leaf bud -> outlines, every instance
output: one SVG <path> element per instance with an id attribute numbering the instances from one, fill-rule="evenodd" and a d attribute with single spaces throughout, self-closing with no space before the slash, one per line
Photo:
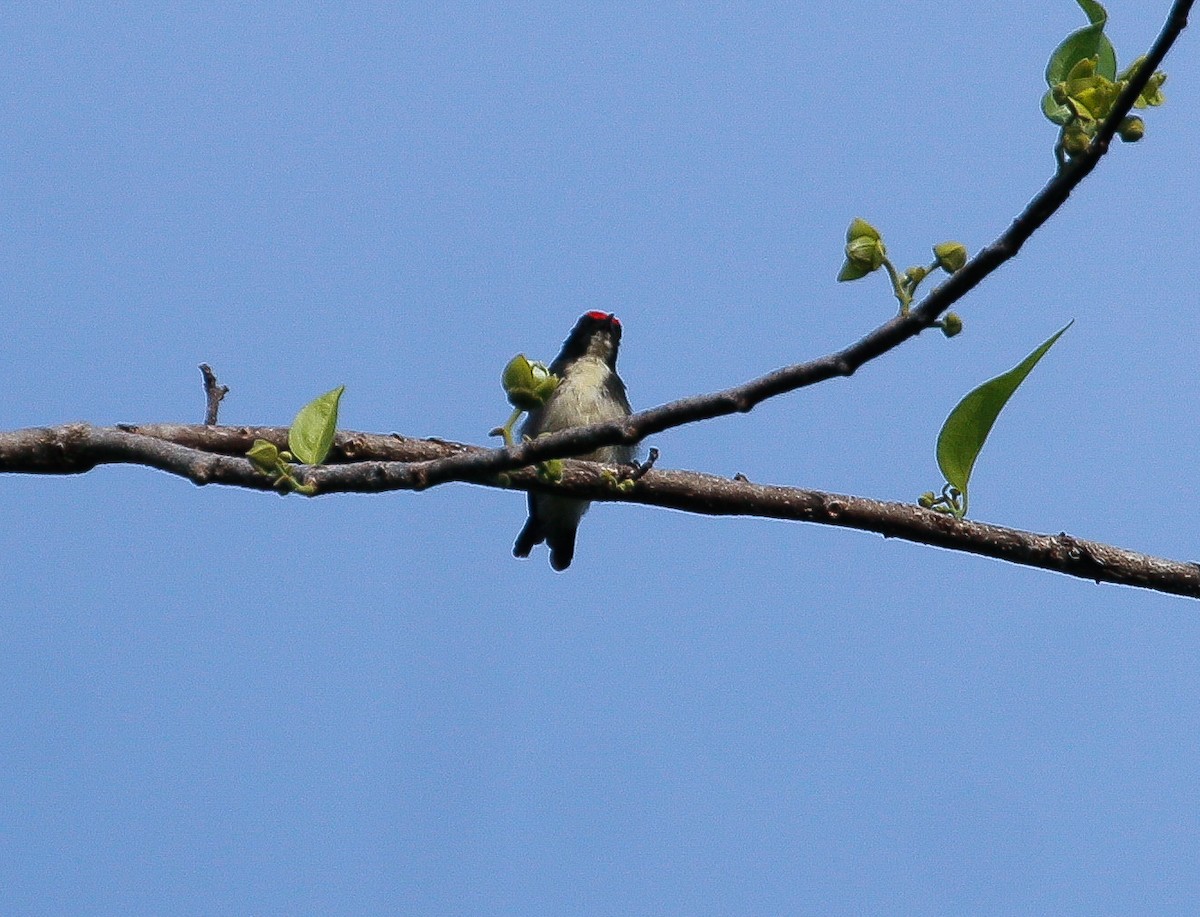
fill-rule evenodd
<path id="1" fill-rule="evenodd" d="M 847 244 L 845 248 L 846 259 L 836 279 L 840 282 L 857 280 L 878 269 L 882 264 L 886 253 L 886 249 L 879 233 L 872 225 L 860 218 L 854 218 L 846 233 Z"/>
<path id="2" fill-rule="evenodd" d="M 266 474 L 274 474 L 280 463 L 280 454 L 278 448 L 271 442 L 261 439 L 256 439 L 251 449 L 247 451 L 246 456 L 258 470 Z"/>
<path id="3" fill-rule="evenodd" d="M 1089 79 L 1095 75 L 1097 63 L 1097 58 L 1093 56 L 1081 59 L 1073 66 L 1067 76 L 1068 81 L 1075 80 Z"/>
<path id="4" fill-rule="evenodd" d="M 864 236 L 855 239 L 847 244 L 845 250 L 847 260 L 854 265 L 864 268 L 869 272 L 877 269 L 882 265 L 886 250 L 881 240 Z"/>
<path id="5" fill-rule="evenodd" d="M 855 218 L 849 226 L 846 237 L 847 243 L 852 242 L 858 239 L 867 238 L 876 241 L 881 240 L 881 235 L 873 226 L 866 221 L 860 218 Z"/>
<path id="6" fill-rule="evenodd" d="M 1131 143 L 1139 141 L 1144 137 L 1145 131 L 1145 126 L 1142 118 L 1135 116 L 1128 116 L 1122 120 L 1118 128 L 1118 134 L 1122 141 Z"/>
<path id="7" fill-rule="evenodd" d="M 944 242 L 933 247 L 933 251 L 939 267 L 948 273 L 952 274 L 959 270 L 965 265 L 968 256 L 966 248 L 961 243 L 953 242 Z"/>
<path id="8" fill-rule="evenodd" d="M 537 465 L 537 475 L 543 480 L 552 483 L 556 483 L 561 480 L 564 470 L 564 464 L 562 459 L 549 459 Z"/>
<path id="9" fill-rule="evenodd" d="M 1135 107 L 1140 108 L 1163 105 L 1166 99 L 1160 89 L 1168 76 L 1165 72 L 1157 71 L 1150 78 L 1146 86 L 1135 103 Z"/>
<path id="10" fill-rule="evenodd" d="M 1076 122 L 1063 130 L 1062 143 L 1063 150 L 1070 156 L 1078 156 L 1086 151 L 1090 142 L 1090 137 Z"/>

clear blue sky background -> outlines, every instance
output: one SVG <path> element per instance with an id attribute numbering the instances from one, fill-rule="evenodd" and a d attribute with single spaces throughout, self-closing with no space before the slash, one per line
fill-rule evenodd
<path id="1" fill-rule="evenodd" d="M 570 572 L 510 557 L 524 497 L 456 484 L 420 494 L 305 499 L 194 485 L 144 468 L 106 468 L 78 478 L 0 478 L 0 912 L 7 914 L 820 914 L 1196 913 L 1200 897 L 1200 605 L 830 528 L 602 505 L 588 515 Z M 285 425 L 308 398 L 344 382 L 343 426 L 479 442 L 507 413 L 497 376 L 516 351 L 549 360 L 581 310 L 615 310 L 626 327 L 622 369 L 636 407 L 709 390 L 845 345 L 894 309 L 883 282 L 836 285 L 845 225 L 859 214 L 879 225 L 901 265 L 927 260 L 930 243 L 956 237 L 975 250 L 997 235 L 1051 174 L 1054 132 L 1037 108 L 1047 54 L 1083 17 L 1073 3 L 863 3 L 5 4 L 0 14 L 3 426 L 201 420 L 201 360 L 231 386 L 224 422 Z M 775 400 L 750 414 L 655 436 L 664 465 L 905 501 L 940 485 L 932 449 L 942 418 L 965 391 L 1010 366 L 1070 318 L 1077 321 L 1004 414 L 975 472 L 974 517 L 1033 530 L 1071 533 L 1178 558 L 1198 557 L 1196 297 L 1200 47 L 1189 33 L 1168 62 L 1167 108 L 1150 112 L 1145 143 L 1120 146 L 1022 254 L 962 304 L 963 336 L 927 334 L 849 378 Z M 1111 32 L 1123 64 L 1149 45 L 1169 4 L 1113 1 Z"/>

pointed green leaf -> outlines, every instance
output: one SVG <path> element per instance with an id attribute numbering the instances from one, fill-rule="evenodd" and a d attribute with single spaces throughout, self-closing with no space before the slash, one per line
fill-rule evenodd
<path id="1" fill-rule="evenodd" d="M 836 278 L 838 282 L 844 282 L 856 280 L 868 276 L 871 272 L 869 269 L 853 263 L 847 259 L 843 264 Z"/>
<path id="2" fill-rule="evenodd" d="M 1082 8 L 1088 17 L 1091 24 L 1104 24 L 1107 18 L 1107 14 L 1105 8 L 1100 3 L 1095 0 L 1077 0 L 1078 5 Z"/>
<path id="3" fill-rule="evenodd" d="M 320 396 L 302 408 L 296 417 L 289 431 L 289 448 L 303 464 L 320 465 L 330 452 L 336 433 L 339 401 L 345 386 L 339 387 Z"/>
<path id="4" fill-rule="evenodd" d="M 962 493 L 965 512 L 969 480 L 976 460 L 1000 412 L 1012 395 L 1047 351 L 1070 326 L 1072 321 L 1042 344 L 1013 369 L 983 384 L 964 397 L 948 416 L 940 432 L 937 444 L 937 462 L 948 484 Z"/>

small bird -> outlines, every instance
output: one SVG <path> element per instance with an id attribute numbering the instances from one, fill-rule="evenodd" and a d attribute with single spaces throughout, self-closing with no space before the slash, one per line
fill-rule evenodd
<path id="1" fill-rule="evenodd" d="M 549 369 L 560 381 L 543 406 L 531 412 L 521 428 L 522 435 L 531 437 L 593 423 L 623 418 L 632 414 L 624 385 L 615 368 L 622 329 L 616 315 L 592 310 L 578 320 Z M 532 493 L 528 495 L 529 516 L 513 547 L 514 557 L 527 557 L 535 545 L 545 542 L 549 546 L 551 566 L 557 571 L 565 570 L 572 563 L 578 526 L 591 501 Z M 631 462 L 636 451 L 632 446 L 614 445 L 602 447 L 578 458 L 590 461 L 618 464 Z"/>

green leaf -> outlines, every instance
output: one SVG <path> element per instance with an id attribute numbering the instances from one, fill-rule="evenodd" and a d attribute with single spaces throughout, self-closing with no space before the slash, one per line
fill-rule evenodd
<path id="1" fill-rule="evenodd" d="M 861 218 L 855 218 L 848 228 L 846 239 L 848 243 L 853 242 L 858 239 L 863 238 L 869 239 L 873 241 L 881 241 L 881 234 L 871 224 Z"/>
<path id="2" fill-rule="evenodd" d="M 530 361 L 522 354 L 517 354 L 506 366 L 502 376 L 502 384 L 510 404 L 523 411 L 532 411 L 542 406 L 559 383 L 558 377 L 549 373 L 545 365 L 536 361 Z"/>
<path id="3" fill-rule="evenodd" d="M 532 366 L 524 354 L 518 354 L 511 359 L 504 369 L 502 376 L 502 385 L 506 392 L 516 389 L 531 390 L 534 386 Z"/>
<path id="4" fill-rule="evenodd" d="M 1070 108 L 1055 101 L 1053 89 L 1048 89 L 1042 98 L 1041 106 L 1044 115 L 1052 122 L 1060 126 L 1065 125 L 1074 115 Z"/>
<path id="5" fill-rule="evenodd" d="M 948 416 L 939 435 L 937 445 L 937 461 L 946 481 L 963 495 L 962 516 L 966 511 L 969 480 L 976 460 L 999 414 L 1012 395 L 1047 351 L 1070 326 L 1073 322 L 1065 326 L 1036 349 L 1013 369 L 983 384 L 964 397 Z"/>
<path id="6" fill-rule="evenodd" d="M 257 469 L 266 474 L 276 473 L 281 460 L 280 453 L 277 447 L 270 442 L 262 439 L 255 439 L 251 449 L 245 453 Z"/>
<path id="7" fill-rule="evenodd" d="M 1048 85 L 1052 87 L 1066 80 L 1069 72 L 1082 60 L 1096 56 L 1096 74 L 1114 81 L 1117 75 L 1115 50 L 1103 31 L 1107 21 L 1107 14 L 1103 6 L 1094 0 L 1076 0 L 1089 19 L 1089 25 L 1070 34 L 1056 49 L 1049 59 L 1045 75 Z"/>
<path id="8" fill-rule="evenodd" d="M 1142 108 L 1160 106 L 1165 103 L 1165 97 L 1161 90 L 1161 88 L 1167 77 L 1167 73 L 1159 71 L 1153 74 L 1135 103 L 1135 107 Z"/>
<path id="9" fill-rule="evenodd" d="M 1107 16 L 1105 8 L 1095 0 L 1077 0 L 1078 5 L 1082 8 L 1089 19 L 1089 23 L 1102 25 L 1106 22 Z"/>
<path id="10" fill-rule="evenodd" d="M 838 282 L 846 282 L 860 279 L 869 275 L 871 271 L 865 267 L 853 263 L 847 259 L 843 264 L 836 278 Z"/>
<path id="11" fill-rule="evenodd" d="M 865 267 L 855 264 L 847 259 L 843 264 L 836 278 L 838 282 L 846 282 L 860 279 L 869 275 L 871 271 Z"/>
<path id="12" fill-rule="evenodd" d="M 339 402 L 346 386 L 339 387 L 318 397 L 302 408 L 294 420 L 289 432 L 289 448 L 303 464 L 320 465 L 330 452 L 336 432 Z"/>

